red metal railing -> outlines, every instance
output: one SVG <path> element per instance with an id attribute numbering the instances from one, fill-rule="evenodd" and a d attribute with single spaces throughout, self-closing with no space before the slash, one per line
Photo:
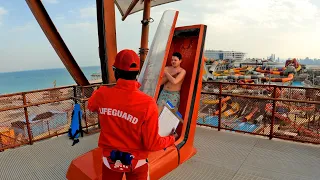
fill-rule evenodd
<path id="1" fill-rule="evenodd" d="M 93 90 L 100 86 L 102 84 L 94 84 L 87 86 L 69 86 L 25 92 L 2 95 L 0 97 L 0 151 L 10 148 L 12 148 L 26 144 L 33 144 L 33 142 L 61 135 L 62 134 L 67 133 L 70 126 L 71 116 L 73 109 L 75 103 L 80 103 L 83 112 L 82 125 L 84 127 L 85 133 L 91 133 L 98 124 L 97 115 L 86 110 L 86 101 L 81 100 L 84 98 L 90 97 Z"/>
<path id="2" fill-rule="evenodd" d="M 318 144 L 320 143 L 320 88 L 311 88 L 293 87 L 269 85 L 262 85 L 229 83 L 207 82 L 203 82 L 203 88 L 200 105 L 198 121 L 198 125 L 213 127 L 218 128 L 219 132 L 222 129 L 238 132 L 247 133 L 257 135 L 267 136 L 271 139 L 275 137 L 278 138 L 302 142 L 308 142 Z"/>
<path id="3" fill-rule="evenodd" d="M 307 88 L 266 85 L 243 84 L 210 82 L 203 82 L 203 89 L 201 96 L 199 112 L 198 125 L 206 126 L 233 131 L 265 136 L 271 139 L 275 137 L 277 138 L 320 144 L 320 88 Z M 82 125 L 86 133 L 91 133 L 99 131 L 99 122 L 97 114 L 87 110 L 87 101 L 93 91 L 98 88 L 102 84 L 95 84 L 87 86 L 68 86 L 56 88 L 2 95 L 0 97 L 0 151 L 5 149 L 12 148 L 60 135 L 68 132 L 70 124 L 73 107 L 75 103 L 80 103 L 83 112 Z M 106 86 L 112 86 L 112 84 Z"/>

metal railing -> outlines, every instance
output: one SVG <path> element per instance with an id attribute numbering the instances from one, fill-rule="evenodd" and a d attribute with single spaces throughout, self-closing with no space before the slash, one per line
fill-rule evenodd
<path id="1" fill-rule="evenodd" d="M 0 151 L 11 148 L 27 144 L 33 144 L 33 142 L 61 135 L 67 133 L 70 127 L 72 111 L 75 103 L 81 104 L 82 111 L 84 112 L 82 118 L 82 126 L 84 129 L 85 133 L 89 133 L 93 132 L 97 129 L 98 121 L 97 114 L 91 112 L 86 109 L 87 101 L 81 101 L 82 98 L 90 97 L 93 91 L 102 85 L 98 83 L 88 86 L 68 86 L 32 91 L 10 94 L 0 95 Z"/>
<path id="2" fill-rule="evenodd" d="M 215 128 L 264 136 L 268 136 L 271 140 L 273 137 L 303 142 L 320 143 L 320 88 L 307 88 L 267 85 L 238 84 L 234 83 L 203 82 L 203 90 L 201 93 L 201 97 L 197 124 L 203 126 L 216 127 Z M 85 133 L 91 133 L 99 131 L 99 122 L 97 113 L 93 113 L 87 110 L 87 101 L 93 91 L 102 85 L 98 83 L 87 86 L 68 86 L 56 88 L 2 95 L 0 97 L 0 151 L 41 140 L 67 133 L 70 127 L 72 111 L 75 103 L 79 103 L 83 112 L 82 123 Z M 105 86 L 112 86 L 112 84 Z"/>
<path id="3" fill-rule="evenodd" d="M 213 127 L 232 131 L 252 134 L 256 135 L 267 136 L 271 139 L 275 137 L 278 138 L 302 142 L 308 142 L 318 144 L 320 143 L 320 88 L 309 88 L 267 85 L 241 84 L 233 83 L 203 82 L 203 90 L 201 93 L 201 99 L 198 117 L 198 125 Z"/>

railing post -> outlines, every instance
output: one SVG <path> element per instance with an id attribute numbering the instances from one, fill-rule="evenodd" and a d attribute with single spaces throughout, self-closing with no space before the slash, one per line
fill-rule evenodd
<path id="1" fill-rule="evenodd" d="M 100 123 L 100 119 L 98 114 L 98 128 L 101 129 Z"/>
<path id="2" fill-rule="evenodd" d="M 78 97 L 77 94 L 77 86 L 73 86 L 73 95 L 75 98 L 73 99 L 76 105 L 78 102 L 78 100 L 76 98 Z"/>
<path id="3" fill-rule="evenodd" d="M 99 112 L 98 115 L 98 129 L 101 129 L 100 123 Z M 97 89 L 99 89 L 103 84 L 104 83 L 100 84 L 97 86 Z M 91 94 L 92 96 L 92 93 Z"/>
<path id="4" fill-rule="evenodd" d="M 89 132 L 88 129 L 88 125 L 87 121 L 86 112 L 85 101 L 81 101 L 81 103 L 83 106 L 83 114 L 84 118 L 87 131 L 87 134 Z M 84 91 L 84 87 L 82 86 L 81 85 L 81 90 L 82 98 L 86 98 L 85 95 Z"/>
<path id="5" fill-rule="evenodd" d="M 222 111 L 221 113 L 222 109 L 221 111 L 222 107 L 222 85 L 220 81 L 219 86 L 219 109 L 218 124 L 218 131 L 222 130 L 221 129 L 221 117 Z"/>
<path id="6" fill-rule="evenodd" d="M 272 113 L 271 122 L 270 132 L 269 139 L 271 140 L 273 138 L 274 126 L 275 115 L 276 105 L 276 99 L 275 101 L 276 95 L 276 91 L 277 87 L 276 86 L 272 86 L 274 87 L 273 92 L 272 98 L 273 97 L 274 99 L 273 100 L 272 107 L 273 105 L 272 109 Z"/>
<path id="7" fill-rule="evenodd" d="M 24 111 L 26 122 L 27 129 L 28 133 L 29 143 L 31 146 L 33 143 L 32 136 L 31 127 L 30 129 L 30 124 L 29 120 L 28 115 L 27 107 L 24 107 Z M 23 105 L 25 106 L 27 105 L 26 98 L 26 94 L 24 93 L 22 93 L 23 99 Z"/>
<path id="8" fill-rule="evenodd" d="M 46 121 L 48 130 L 49 135 L 50 137 L 50 130 L 49 123 L 50 122 Z"/>

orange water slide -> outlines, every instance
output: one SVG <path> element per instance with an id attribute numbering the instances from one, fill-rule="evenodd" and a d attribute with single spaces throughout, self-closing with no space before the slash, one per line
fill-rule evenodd
<path id="1" fill-rule="evenodd" d="M 223 73 L 231 73 L 229 72 L 240 73 L 242 71 L 246 71 L 247 69 L 247 67 L 244 67 L 240 68 L 235 68 L 228 70 L 224 70 Z"/>
<path id="2" fill-rule="evenodd" d="M 246 116 L 245 116 L 243 121 L 246 122 L 250 120 L 251 120 L 251 119 L 256 112 L 258 111 L 258 107 L 255 107 L 252 112 L 251 112 Z"/>
<path id="3" fill-rule="evenodd" d="M 254 84 L 254 80 L 250 79 L 242 79 L 237 82 L 240 84 Z M 246 85 L 241 85 L 242 88 L 247 89 L 254 89 L 259 87 L 252 86 L 248 85 L 250 86 Z"/>
<path id="4" fill-rule="evenodd" d="M 283 75 L 283 71 L 278 71 L 266 70 L 262 70 L 261 67 L 257 67 L 255 71 L 263 73 L 273 74 L 278 75 Z"/>
<path id="5" fill-rule="evenodd" d="M 309 106 L 297 106 L 291 105 L 289 106 L 293 109 L 304 111 L 314 111 L 316 106 L 314 105 L 316 104 L 313 104 Z"/>
<path id="6" fill-rule="evenodd" d="M 181 100 L 179 111 L 182 115 L 183 123 L 180 123 L 176 131 L 180 136 L 174 145 L 163 150 L 151 152 L 148 158 L 150 166 L 150 179 L 159 179 L 168 173 L 173 170 L 196 154 L 196 150 L 194 146 L 194 139 L 198 113 L 197 109 L 198 109 L 200 101 L 202 85 L 203 64 L 203 55 L 206 32 L 206 25 L 194 25 L 175 28 L 171 31 L 172 39 L 167 44 L 165 59 L 163 66 L 170 64 L 171 58 L 173 52 L 180 52 L 184 58 L 184 61 L 181 66 L 188 72 L 185 78 L 180 92 Z M 71 162 L 66 176 L 68 180 L 100 180 L 102 173 L 102 153 L 100 148 L 96 148 L 78 157 Z M 161 75 L 158 80 L 158 91 L 156 94 L 159 94 Z M 161 72 L 163 74 L 163 68 Z"/>
<path id="7" fill-rule="evenodd" d="M 283 121 L 288 123 L 294 127 L 297 131 L 301 131 L 308 135 L 312 137 L 319 138 L 320 136 L 320 134 L 318 134 L 310 130 L 309 130 L 302 125 L 296 125 L 293 121 L 292 123 L 292 119 L 291 121 L 290 118 L 284 116 L 276 112 L 275 113 L 275 117 L 276 117 Z M 272 105 L 273 104 L 269 103 L 267 104 L 266 105 L 265 109 L 268 113 L 272 113 Z"/>
<path id="8" fill-rule="evenodd" d="M 226 103 L 224 103 L 221 109 L 221 112 L 222 112 L 227 108 L 228 104 Z M 220 110 L 217 110 L 217 112 L 216 110 L 214 114 L 216 115 L 219 115 L 220 111 Z"/>
<path id="9" fill-rule="evenodd" d="M 294 76 L 293 74 L 289 74 L 287 78 L 270 78 L 266 77 L 261 79 L 262 82 L 269 82 L 267 81 L 276 82 L 287 82 L 293 80 Z"/>
<path id="10" fill-rule="evenodd" d="M 218 104 L 219 103 L 219 99 L 212 100 L 210 99 L 206 99 L 201 101 L 203 102 L 201 103 L 208 104 Z M 224 98 L 220 101 L 223 103 L 224 103 L 230 100 L 231 98 L 232 97 L 228 96 Z"/>
<path id="11" fill-rule="evenodd" d="M 235 102 L 232 102 L 230 106 L 232 107 L 228 110 L 222 113 L 223 118 L 224 117 L 227 117 L 233 115 L 239 111 L 240 110 L 240 106 L 239 103 Z"/>
<path id="12" fill-rule="evenodd" d="M 242 83 L 252 83 L 253 85 L 254 81 L 255 80 L 249 79 L 242 79 L 237 82 Z"/>

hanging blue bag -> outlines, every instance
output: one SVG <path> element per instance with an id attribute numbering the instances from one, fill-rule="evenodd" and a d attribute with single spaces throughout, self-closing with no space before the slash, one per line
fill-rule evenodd
<path id="1" fill-rule="evenodd" d="M 83 132 L 81 124 L 82 114 L 81 107 L 80 109 L 80 104 L 75 104 L 72 114 L 71 118 L 71 122 L 69 130 L 68 135 L 73 141 L 72 147 L 73 146 L 80 141 L 79 140 L 79 138 L 81 133 L 81 137 L 83 137 Z"/>

